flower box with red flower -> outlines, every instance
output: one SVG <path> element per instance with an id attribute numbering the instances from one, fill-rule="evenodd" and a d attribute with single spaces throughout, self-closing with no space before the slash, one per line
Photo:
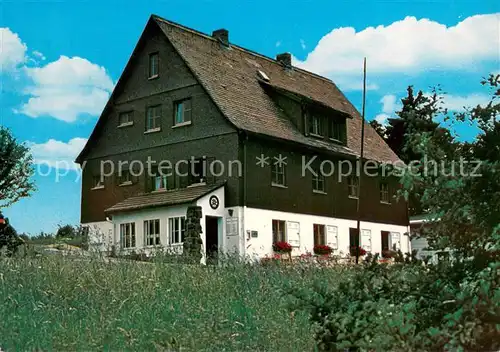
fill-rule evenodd
<path id="1" fill-rule="evenodd" d="M 393 256 L 393 251 L 391 250 L 383 250 L 381 254 L 382 254 L 382 258 L 387 259 L 393 258 L 394 254 Z"/>
<path id="2" fill-rule="evenodd" d="M 350 246 L 350 255 L 352 256 L 356 256 L 358 247 L 359 249 L 359 256 L 363 256 L 367 254 L 366 250 L 361 247 L 352 246 L 351 248 Z"/>
<path id="3" fill-rule="evenodd" d="M 333 251 L 333 250 L 334 249 L 327 245 L 316 245 L 313 249 L 314 253 L 317 255 L 325 256 L 329 256 Z"/>
<path id="4" fill-rule="evenodd" d="M 273 244 L 273 251 L 277 253 L 291 253 L 292 251 L 292 247 L 289 243 L 285 242 L 277 242 Z"/>

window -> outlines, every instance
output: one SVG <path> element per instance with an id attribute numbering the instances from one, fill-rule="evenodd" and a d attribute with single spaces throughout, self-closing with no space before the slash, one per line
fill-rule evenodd
<path id="1" fill-rule="evenodd" d="M 380 202 L 385 203 L 390 203 L 389 187 L 387 182 L 381 182 L 380 185 Z"/>
<path id="2" fill-rule="evenodd" d="M 358 198 L 358 194 L 359 178 L 356 176 L 350 176 L 348 179 L 348 193 L 349 197 L 356 198 Z"/>
<path id="3" fill-rule="evenodd" d="M 185 99 L 187 100 L 180 101 L 175 103 L 175 107 L 174 126 L 177 125 L 187 124 L 187 123 L 191 122 L 191 99 Z"/>
<path id="4" fill-rule="evenodd" d="M 314 245 L 315 246 L 322 245 L 326 245 L 325 225 L 315 224 L 313 224 Z"/>
<path id="5" fill-rule="evenodd" d="M 182 244 L 184 240 L 185 236 L 185 217 L 177 217 L 173 218 L 169 218 L 169 244 L 171 245 Z"/>
<path id="6" fill-rule="evenodd" d="M 205 182 L 206 178 L 207 170 L 207 162 L 206 158 L 198 158 L 191 161 L 189 167 L 189 185 L 194 184 L 202 183 Z"/>
<path id="7" fill-rule="evenodd" d="M 127 112 L 123 112 L 119 114 L 119 127 L 124 126 L 128 126 L 133 124 L 133 112 L 131 111 Z"/>
<path id="8" fill-rule="evenodd" d="M 359 234 L 357 228 L 350 228 L 349 231 L 349 240 L 350 238 L 349 244 L 350 248 L 359 246 L 360 241 L 359 236 Z"/>
<path id="9" fill-rule="evenodd" d="M 320 168 L 314 168 L 314 172 L 316 175 L 312 174 L 312 183 L 313 191 L 321 192 L 325 192 L 325 180 L 324 176 L 321 172 Z"/>
<path id="10" fill-rule="evenodd" d="M 272 220 L 273 241 L 273 243 L 280 242 L 287 242 L 285 226 L 285 221 L 279 220 Z"/>
<path id="11" fill-rule="evenodd" d="M 120 224 L 120 231 L 121 247 L 124 248 L 132 248 L 136 246 L 135 227 L 135 223 L 123 223 L 125 224 Z"/>
<path id="12" fill-rule="evenodd" d="M 95 189 L 104 188 L 104 181 L 101 175 L 94 175 L 92 181 L 92 188 Z"/>
<path id="13" fill-rule="evenodd" d="M 338 141 L 344 143 L 346 142 L 346 126 L 345 119 L 341 121 L 338 119 L 333 118 L 329 120 L 329 137 L 330 139 Z"/>
<path id="14" fill-rule="evenodd" d="M 286 171 L 286 165 L 283 163 L 279 163 L 277 162 L 272 165 L 271 171 L 272 169 L 272 185 L 278 185 L 285 186 L 286 184 L 286 179 L 285 175 Z"/>
<path id="15" fill-rule="evenodd" d="M 152 191 L 156 191 L 170 189 L 173 187 L 168 188 L 169 184 L 167 175 L 160 173 L 157 169 L 151 178 Z"/>
<path id="16" fill-rule="evenodd" d="M 154 78 L 158 77 L 159 73 L 159 57 L 158 53 L 153 53 L 149 55 L 149 78 Z"/>
<path id="17" fill-rule="evenodd" d="M 132 178 L 131 174 L 129 170 L 120 170 L 118 176 L 119 181 L 119 185 L 125 185 L 132 184 Z"/>
<path id="18" fill-rule="evenodd" d="M 387 251 L 391 249 L 390 246 L 390 239 L 389 241 L 390 236 L 390 232 L 386 231 L 381 231 L 381 245 L 382 251 Z"/>
<path id="19" fill-rule="evenodd" d="M 156 130 L 160 128 L 161 108 L 159 105 L 158 106 L 154 106 L 147 108 L 147 114 L 146 129 L 147 131 Z"/>
<path id="20" fill-rule="evenodd" d="M 321 136 L 322 135 L 321 116 L 315 115 L 311 115 L 309 129 L 310 134 L 313 135 Z"/>
<path id="21" fill-rule="evenodd" d="M 145 246 L 150 246 L 159 245 L 160 243 L 160 223 L 159 219 L 154 219 L 156 220 L 150 220 L 144 221 L 144 242 Z"/>

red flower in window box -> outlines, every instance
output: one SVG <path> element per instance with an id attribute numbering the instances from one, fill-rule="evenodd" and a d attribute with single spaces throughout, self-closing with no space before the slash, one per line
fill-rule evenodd
<path id="1" fill-rule="evenodd" d="M 318 245 L 314 247 L 313 250 L 316 255 L 329 255 L 333 252 L 333 248 L 327 245 Z"/>
<path id="2" fill-rule="evenodd" d="M 291 253 L 292 249 L 292 247 L 289 243 L 285 242 L 277 242 L 273 244 L 273 248 L 274 252 L 281 253 Z"/>
<path id="3" fill-rule="evenodd" d="M 389 250 L 383 250 L 382 253 L 382 258 L 389 259 L 393 257 L 393 251 Z"/>
<path id="4" fill-rule="evenodd" d="M 351 256 L 356 256 L 356 251 L 358 247 L 359 249 L 359 256 L 363 256 L 366 255 L 367 252 L 361 247 L 352 246 L 351 248 L 350 246 L 350 252 Z"/>

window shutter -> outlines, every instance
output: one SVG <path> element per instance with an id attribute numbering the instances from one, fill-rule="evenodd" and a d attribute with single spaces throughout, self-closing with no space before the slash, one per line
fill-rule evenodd
<path id="1" fill-rule="evenodd" d="M 286 232 L 288 240 L 288 243 L 293 247 L 300 247 L 300 224 L 297 222 L 286 222 Z"/>
<path id="2" fill-rule="evenodd" d="M 369 230 L 363 229 L 365 230 L 361 230 L 362 234 L 361 245 L 362 243 L 362 248 L 369 252 L 371 251 L 371 230 Z"/>
<path id="3" fill-rule="evenodd" d="M 327 226 L 327 245 L 334 249 L 338 249 L 338 230 L 337 226 Z"/>
<path id="4" fill-rule="evenodd" d="M 400 245 L 400 233 L 395 232 L 391 232 L 391 248 L 394 248 L 394 245 L 396 250 L 397 250 L 401 248 Z"/>

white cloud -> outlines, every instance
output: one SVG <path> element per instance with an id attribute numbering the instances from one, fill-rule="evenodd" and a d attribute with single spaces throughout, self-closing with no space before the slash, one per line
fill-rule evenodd
<path id="1" fill-rule="evenodd" d="M 0 28 L 0 74 L 15 68 L 26 61 L 26 56 L 27 46 L 21 40 L 17 33 L 13 33 L 9 28 Z"/>
<path id="2" fill-rule="evenodd" d="M 394 113 L 394 112 L 396 108 L 396 96 L 394 95 L 386 95 L 382 97 L 380 101 L 382 104 L 382 112 L 388 114 Z"/>
<path id="3" fill-rule="evenodd" d="M 306 48 L 305 41 L 302 39 L 300 39 L 300 43 L 303 50 L 307 49 Z"/>
<path id="4" fill-rule="evenodd" d="M 444 97 L 444 107 L 451 111 L 457 111 L 455 112 L 465 111 L 464 107 L 471 108 L 475 107 L 478 105 L 484 106 L 488 104 L 490 100 L 490 97 L 484 94 L 478 93 L 475 93 L 464 96 L 446 95 Z"/>
<path id="5" fill-rule="evenodd" d="M 32 53 L 32 55 L 36 56 L 38 58 L 43 61 L 44 60 L 47 58 L 40 52 L 36 50 L 35 49 Z"/>
<path id="6" fill-rule="evenodd" d="M 384 113 L 380 113 L 382 114 L 378 114 L 375 118 L 376 121 L 383 125 L 386 125 L 388 121 L 388 119 L 392 117 L 392 116 L 389 115 Z"/>
<path id="7" fill-rule="evenodd" d="M 54 139 L 50 139 L 44 143 L 38 144 L 31 142 L 27 142 L 28 147 L 31 149 L 35 164 L 47 165 L 51 167 L 61 169 L 76 170 L 80 167 L 73 162 L 77 156 L 86 144 L 87 139 L 83 138 L 73 138 L 66 143 Z"/>
<path id="8" fill-rule="evenodd" d="M 281 45 L 281 41 L 277 41 L 275 45 L 276 47 L 280 47 Z"/>
<path id="9" fill-rule="evenodd" d="M 401 104 L 397 100 L 397 96 L 390 94 L 384 96 L 379 100 L 382 105 L 381 112 L 375 118 L 376 121 L 383 125 L 387 124 L 389 118 L 395 117 L 395 111 L 401 109 Z"/>
<path id="10" fill-rule="evenodd" d="M 107 101 L 113 86 L 113 82 L 104 68 L 93 63 L 83 58 L 61 56 L 58 60 L 41 67 L 25 68 L 26 75 L 32 80 L 33 85 L 26 89 L 25 93 L 31 96 L 25 104 L 16 112 L 25 114 L 31 117 L 50 116 L 66 122 L 74 122 L 81 114 L 99 115 Z"/>
<path id="11" fill-rule="evenodd" d="M 467 69 L 470 64 L 485 60 L 498 60 L 500 45 L 500 13 L 493 14 L 470 16 L 456 25 L 450 27 L 428 19 L 418 19 L 414 17 L 409 17 L 386 26 L 369 27 L 358 32 L 353 27 L 344 27 L 334 29 L 320 40 L 314 50 L 310 52 L 305 60 L 296 62 L 298 66 L 314 72 L 336 78 L 338 75 L 358 73 L 362 70 L 363 58 L 367 56 L 367 68 L 369 73 L 403 72 L 416 72 L 428 69 L 454 69 L 463 68 Z"/>

